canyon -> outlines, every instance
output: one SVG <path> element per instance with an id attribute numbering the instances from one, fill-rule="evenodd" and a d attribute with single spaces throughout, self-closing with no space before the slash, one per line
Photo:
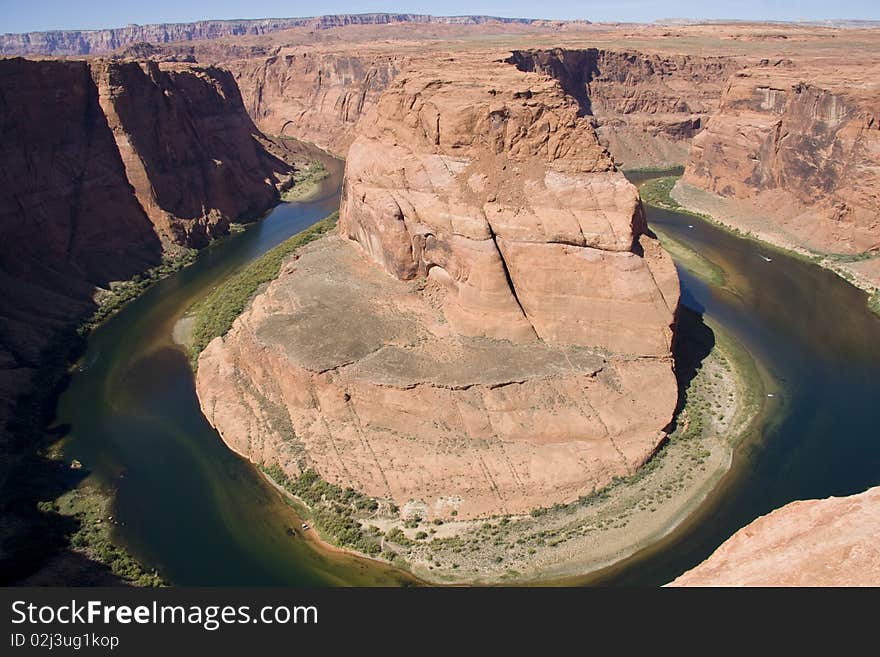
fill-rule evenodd
<path id="1" fill-rule="evenodd" d="M 0 483 L 4 491 L 3 556 L 17 551 L 6 544 L 19 524 L 16 513 L 31 513 L 20 497 L 34 488 L 18 479 L 27 468 L 56 383 L 77 340 L 77 329 L 97 308 L 100 294 L 112 294 L 114 282 L 130 279 L 158 267 L 171 267 L 190 247 L 200 247 L 228 231 L 230 221 L 253 221 L 279 201 L 279 190 L 290 185 L 296 168 L 306 160 L 285 142 L 265 138 L 247 115 L 231 73 L 211 67 L 143 62 L 29 60 L 17 58 L 0 60 L 0 130 L 3 157 L 0 166 L 0 426 L 4 458 Z"/>
<path id="2" fill-rule="evenodd" d="M 228 231 L 229 221 L 252 221 L 279 201 L 278 188 L 290 183 L 296 157 L 281 143 L 272 143 L 258 131 L 246 113 L 231 74 L 217 68 L 145 62 L 72 62 L 1 59 L 3 162 L 0 169 L 0 228 L 3 269 L 3 419 L 9 418 L 15 390 L 27 388 L 26 381 L 39 366 L 42 350 L 94 306 L 94 289 L 142 273 L 181 247 L 200 247 Z"/>
<path id="3" fill-rule="evenodd" d="M 0 36 L 0 52 L 103 57 L 0 60 L 0 126 L 4 155 L 0 169 L 0 361 L 0 420 L 10 436 L 4 490 L 15 486 L 14 471 L 33 429 L 20 411 L 22 393 L 33 387 L 49 350 L 95 309 L 95 292 L 156 267 L 188 248 L 201 248 L 228 231 L 230 221 L 253 221 L 278 202 L 304 157 L 286 136 L 307 141 L 348 159 L 338 233 L 302 250 L 252 302 L 225 337 L 216 339 L 200 357 L 197 380 L 202 409 L 231 448 L 257 463 L 277 463 L 291 476 L 313 468 L 329 481 L 365 492 L 410 517 L 466 519 L 526 511 L 578 498 L 638 469 L 661 445 L 677 404 L 672 349 L 679 283 L 671 261 L 648 230 L 637 194 L 619 169 L 685 167 L 672 196 L 683 205 L 774 243 L 824 257 L 869 291 L 880 285 L 877 98 L 876 30 L 852 31 L 844 48 L 839 31 L 806 26 L 613 26 L 472 17 L 443 20 L 403 14 L 123 27 L 119 30 Z M 757 521 L 741 544 L 780 535 L 771 524 Z M 810 518 L 807 507 L 786 508 L 786 518 Z"/>

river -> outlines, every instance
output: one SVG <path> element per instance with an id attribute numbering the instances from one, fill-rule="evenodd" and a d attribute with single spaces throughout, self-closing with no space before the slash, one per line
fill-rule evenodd
<path id="1" fill-rule="evenodd" d="M 172 329 L 188 307 L 237 269 L 337 208 L 343 163 L 322 156 L 331 173 L 316 201 L 280 205 L 260 222 L 205 249 L 194 264 L 153 287 L 92 333 L 80 366 L 59 400 L 55 424 L 65 428 L 64 450 L 67 460 L 78 458 L 115 497 L 116 539 L 148 567 L 156 567 L 166 580 L 177 585 L 393 585 L 412 583 L 410 576 L 377 563 L 326 550 L 290 536 L 287 529 L 300 523 L 293 510 L 253 466 L 229 451 L 200 412 L 187 355 L 172 341 Z M 583 579 L 581 583 L 654 585 L 664 583 L 703 560 L 727 537 L 754 518 L 792 500 L 857 493 L 880 482 L 880 349 L 880 318 L 867 311 L 864 294 L 823 269 L 739 238 L 692 217 L 649 208 L 648 220 L 719 267 L 727 274 L 726 289 L 714 288 L 681 268 L 682 303 L 719 323 L 736 336 L 769 373 L 774 394 L 768 423 L 739 447 L 731 471 L 693 517 L 659 543 L 606 570 Z"/>
<path id="2" fill-rule="evenodd" d="M 276 206 L 263 220 L 204 249 L 194 264 L 157 284 L 91 333 L 79 367 L 59 400 L 55 424 L 65 428 L 64 451 L 68 460 L 77 458 L 89 469 L 91 477 L 114 493 L 115 539 L 149 568 L 155 567 L 167 581 L 179 585 L 393 585 L 411 581 L 410 576 L 367 560 L 315 548 L 313 544 L 290 536 L 287 530 L 301 523 L 291 507 L 251 464 L 229 451 L 201 413 L 187 356 L 172 338 L 173 327 L 186 310 L 234 271 L 338 208 L 343 162 L 316 153 L 331 173 L 314 201 Z"/>

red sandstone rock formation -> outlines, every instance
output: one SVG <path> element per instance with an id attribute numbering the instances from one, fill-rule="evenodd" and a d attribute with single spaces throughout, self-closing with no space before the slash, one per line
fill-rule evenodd
<path id="1" fill-rule="evenodd" d="M 277 184 L 292 173 L 292 167 L 269 153 L 259 141 L 263 138 L 244 110 L 236 83 L 228 71 L 215 68 L 173 64 L 97 61 L 90 66 L 98 86 L 100 102 L 108 120 L 137 198 L 162 238 L 176 243 L 202 247 L 211 238 L 226 233 L 230 220 L 253 220 L 278 201 Z"/>
<path id="2" fill-rule="evenodd" d="M 277 462 L 291 475 L 311 466 L 327 479 L 397 503 L 428 518 L 457 509 L 461 518 L 528 509 L 577 498 L 640 466 L 656 450 L 677 400 L 669 350 L 679 285 L 670 258 L 647 236 L 638 194 L 614 166 L 586 119 L 556 81 L 481 57 L 464 57 L 453 61 L 423 62 L 400 74 L 361 123 L 347 162 L 339 237 L 326 238 L 286 264 L 281 274 L 238 320 L 227 336 L 214 340 L 199 358 L 197 388 L 204 413 L 231 447 L 256 462 Z"/>
<path id="3" fill-rule="evenodd" d="M 248 111 L 260 129 L 268 134 L 290 136 L 308 141 L 337 154 L 345 155 L 354 137 L 354 127 L 363 113 L 374 106 L 379 96 L 390 83 L 406 59 L 392 53 L 363 55 L 344 53 L 327 53 L 309 49 L 283 49 L 269 58 L 247 58 L 223 63 L 234 72 Z"/>
<path id="4" fill-rule="evenodd" d="M 401 76 L 383 96 L 376 110 L 361 122 L 358 138 L 350 148 L 341 211 L 340 233 L 354 240 L 393 276 L 406 280 L 422 275 L 442 283 L 451 291 L 444 310 L 457 332 L 518 340 L 535 339 L 597 346 L 624 353 L 667 355 L 670 342 L 670 316 L 677 304 L 677 281 L 667 270 L 658 273 L 659 288 L 648 264 L 662 259 L 654 241 L 638 242 L 646 227 L 637 192 L 620 173 L 571 98 L 561 93 L 560 84 L 541 75 L 523 75 L 502 64 L 480 67 L 451 77 L 442 66 L 420 65 L 416 73 Z M 633 253 L 648 248 L 647 258 Z"/>
<path id="5" fill-rule="evenodd" d="M 877 540 L 880 530 L 880 486 L 849 497 L 793 502 L 753 521 L 726 541 L 703 563 L 677 578 L 670 586 L 880 586 L 880 545 Z"/>
<path id="6" fill-rule="evenodd" d="M 739 72 L 729 80 L 718 112 L 710 119 L 705 130 L 694 139 L 683 182 L 724 197 L 752 203 L 753 211 L 789 234 L 791 244 L 823 252 L 858 253 L 878 246 L 880 239 L 880 121 L 876 111 L 880 90 L 876 81 L 878 71 L 869 67 L 847 68 L 842 62 L 833 72 L 781 60 Z"/>

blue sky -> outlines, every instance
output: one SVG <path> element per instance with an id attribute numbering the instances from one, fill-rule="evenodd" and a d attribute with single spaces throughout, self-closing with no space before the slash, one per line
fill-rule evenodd
<path id="1" fill-rule="evenodd" d="M 305 16 L 336 13 L 392 12 L 428 13 L 438 15 L 473 14 L 571 19 L 584 18 L 595 21 L 648 21 L 668 17 L 791 20 L 841 18 L 871 19 L 880 20 L 880 2 L 876 0 L 802 0 L 798 1 L 736 0 L 543 0 L 479 0 L 444 2 L 425 0 L 328 0 L 320 3 L 295 0 L 145 0 L 130 3 L 123 0 L 0 0 L 0 32 L 18 32 L 57 29 L 79 29 L 115 27 L 131 23 L 185 22 L 202 19 L 218 19 Z"/>

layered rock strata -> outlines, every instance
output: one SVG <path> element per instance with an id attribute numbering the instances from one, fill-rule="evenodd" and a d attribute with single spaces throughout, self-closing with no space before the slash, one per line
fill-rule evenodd
<path id="1" fill-rule="evenodd" d="M 138 201 L 162 238 L 180 244 L 202 246 L 212 238 L 225 233 L 230 220 L 254 220 L 278 201 L 277 186 L 289 178 L 294 167 L 268 151 L 265 138 L 254 125 L 244 108 L 236 82 L 229 72 L 218 68 L 148 62 L 118 62 L 96 61 L 90 65 L 99 93 L 99 101 L 112 131 L 128 177 Z"/>
<path id="2" fill-rule="evenodd" d="M 398 55 L 377 53 L 364 56 L 350 53 L 327 53 L 311 49 L 283 48 L 271 57 L 236 60 L 223 64 L 233 71 L 244 98 L 247 111 L 261 130 L 269 134 L 289 136 L 308 141 L 337 154 L 345 155 L 355 135 L 355 125 L 362 115 L 375 105 L 380 95 L 389 85 L 407 59 Z"/>
<path id="3" fill-rule="evenodd" d="M 741 66 L 736 58 L 652 54 L 626 49 L 560 48 L 548 50 L 514 50 L 508 60 L 524 71 L 538 71 L 557 79 L 567 93 L 577 100 L 584 115 L 591 116 L 601 143 L 610 150 L 618 164 L 627 168 L 684 165 L 690 140 L 717 108 L 726 78 Z M 259 42 L 203 42 L 199 44 L 139 45 L 128 52 L 157 60 L 213 62 L 234 72 L 250 115 L 263 132 L 295 136 L 344 156 L 355 135 L 354 124 L 371 109 L 399 71 L 424 59 L 411 47 L 402 48 L 371 43 L 355 49 L 312 45 L 292 45 L 282 40 L 276 45 Z"/>
<path id="4" fill-rule="evenodd" d="M 661 442 L 677 401 L 670 351 L 679 284 L 670 259 L 647 234 L 637 192 L 618 171 L 576 104 L 553 79 L 482 58 L 463 58 L 402 72 L 361 122 L 347 162 L 339 234 L 301 251 L 224 336 L 213 341 L 199 359 L 197 387 L 203 410 L 229 445 L 255 462 L 277 462 L 291 475 L 312 467 L 330 481 L 355 488 L 426 517 L 444 517 L 453 509 L 463 518 L 517 512 L 577 498 L 642 465 Z"/>
<path id="5" fill-rule="evenodd" d="M 880 546 L 877 541 L 880 530 L 880 486 L 853 496 L 793 502 L 755 520 L 728 539 L 704 562 L 676 579 L 671 586 L 880 586 Z"/>
<path id="6" fill-rule="evenodd" d="M 601 142 L 609 149 L 618 165 L 631 168 L 685 164 L 689 141 L 702 130 L 709 116 L 717 109 L 725 80 L 741 66 L 735 58 L 643 53 L 638 51 L 594 48 L 582 49 L 557 48 L 550 50 L 515 50 L 509 60 L 522 70 L 543 72 L 558 80 L 570 95 L 578 100 L 582 114 L 592 116 Z"/>
<path id="7" fill-rule="evenodd" d="M 62 30 L 0 35 L 0 55 L 19 55 L 32 54 L 62 56 L 76 56 L 107 53 L 136 43 L 159 44 L 174 42 L 208 40 L 232 36 L 259 35 L 295 28 L 318 30 L 354 25 L 384 25 L 395 23 L 470 25 L 483 25 L 488 23 L 511 24 L 527 24 L 543 22 L 527 19 L 480 16 L 436 16 L 413 14 L 372 13 L 368 14 L 341 14 L 302 18 L 261 19 L 229 21 L 220 20 L 183 23 L 138 25 L 134 24 L 125 27 L 97 30 Z"/>
<path id="8" fill-rule="evenodd" d="M 880 248 L 880 126 L 876 109 L 880 91 L 876 67 L 839 68 L 833 78 L 825 71 L 781 60 L 741 71 L 729 80 L 718 112 L 710 119 L 705 130 L 694 139 L 682 183 L 746 204 L 754 215 L 767 221 L 765 230 L 747 224 L 742 228 L 782 234 L 787 245 L 802 246 L 821 252 L 855 254 Z"/>

